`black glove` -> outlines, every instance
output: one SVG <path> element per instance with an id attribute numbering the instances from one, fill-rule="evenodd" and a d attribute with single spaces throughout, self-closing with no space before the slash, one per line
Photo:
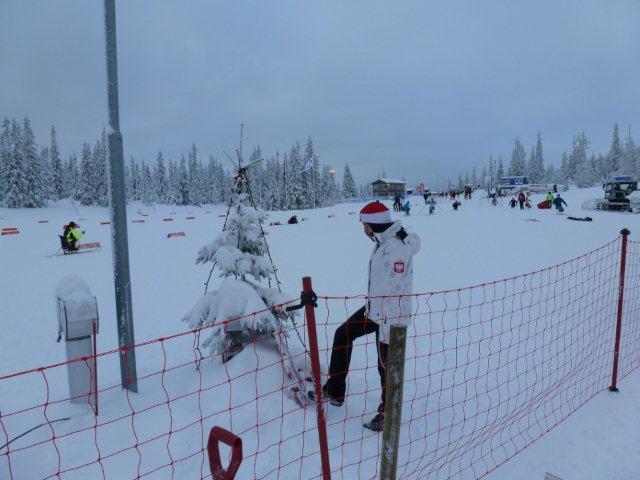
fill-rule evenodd
<path id="1" fill-rule="evenodd" d="M 61 340 L 61 332 L 58 332 L 58 334 L 56 342 L 59 343 Z"/>

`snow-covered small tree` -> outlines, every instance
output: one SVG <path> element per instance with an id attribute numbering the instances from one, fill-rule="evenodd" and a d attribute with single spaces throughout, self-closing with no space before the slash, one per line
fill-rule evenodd
<path id="1" fill-rule="evenodd" d="M 217 235 L 215 239 L 201 248 L 196 257 L 196 264 L 213 263 L 223 281 L 217 289 L 206 293 L 183 319 L 192 329 L 214 324 L 214 328 L 205 330 L 211 334 L 203 341 L 202 346 L 209 349 L 213 355 L 223 354 L 225 360 L 229 353 L 237 351 L 247 342 L 257 337 L 280 335 L 295 328 L 293 322 L 294 314 L 285 312 L 276 307 L 292 297 L 272 287 L 276 271 L 267 256 L 267 244 L 260 225 L 268 217 L 264 211 L 251 205 L 246 190 L 237 190 L 231 197 L 231 207 L 225 229 Z"/>

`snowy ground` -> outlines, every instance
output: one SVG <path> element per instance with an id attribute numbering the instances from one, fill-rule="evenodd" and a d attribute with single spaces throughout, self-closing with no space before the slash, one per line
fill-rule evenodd
<path id="1" fill-rule="evenodd" d="M 109 219 L 105 209 L 76 206 L 64 201 L 45 209 L 19 210 L 0 209 L 0 227 L 18 227 L 21 234 L 0 237 L 0 301 L 2 341 L 0 353 L 0 376 L 64 360 L 64 347 L 55 343 L 57 329 L 53 293 L 56 282 L 69 272 L 82 276 L 97 295 L 102 323 L 98 343 L 99 352 L 117 347 L 115 325 L 109 226 L 100 226 L 100 221 Z M 410 218 L 400 217 L 407 227 L 421 235 L 423 248 L 415 262 L 415 291 L 422 292 L 461 287 L 537 270 L 587 252 L 617 237 L 622 227 L 631 228 L 631 239 L 640 239 L 639 217 L 634 214 L 586 212 L 580 209 L 583 199 L 602 196 L 600 188 L 566 192 L 567 214 L 593 216 L 593 223 L 573 222 L 551 211 L 511 209 L 505 204 L 495 208 L 478 198 L 463 203 L 461 210 L 454 212 L 447 201 L 440 199 L 435 215 L 428 216 L 419 197 Z M 129 225 L 131 271 L 136 338 L 138 342 L 180 332 L 186 328 L 179 320 L 202 294 L 209 267 L 194 265 L 195 252 L 221 229 L 224 219 L 218 216 L 226 210 L 221 206 L 195 208 L 132 205 L 128 210 L 129 219 L 145 219 L 144 223 Z M 634 413 L 640 400 L 640 376 L 637 371 L 623 382 L 619 395 L 603 393 L 540 440 L 491 474 L 488 479 L 541 479 L 547 471 L 566 479 L 633 478 L 640 469 L 640 456 L 634 447 L 640 440 L 640 418 Z M 297 225 L 268 227 L 268 240 L 284 286 L 294 297 L 300 289 L 301 276 L 311 275 L 317 294 L 341 296 L 363 294 L 366 289 L 366 267 L 371 244 L 364 236 L 356 215 L 359 205 L 345 204 L 332 208 L 297 213 L 308 220 Z M 61 226 L 73 218 L 88 233 L 83 241 L 100 241 L 104 248 L 96 253 L 67 257 L 47 257 L 58 249 Z M 0 388 L 0 410 L 12 410 L 21 403 L 12 389 Z M 118 380 L 116 367 L 99 374 L 105 384 Z M 269 220 L 285 222 L 293 212 L 273 212 Z M 187 237 L 166 239 L 167 232 L 185 231 Z M 142 353 L 139 360 L 139 369 L 154 356 Z M 0 478 L 4 478 L 6 466 L 0 456 Z M 174 222 L 162 222 L 165 217 L 174 217 Z M 1 429 L 0 444 L 5 443 Z"/>

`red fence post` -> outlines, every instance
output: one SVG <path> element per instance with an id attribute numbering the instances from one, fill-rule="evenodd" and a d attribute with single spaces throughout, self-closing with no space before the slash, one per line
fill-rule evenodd
<path id="1" fill-rule="evenodd" d="M 331 474 L 326 427 L 326 422 L 322 397 L 322 383 L 315 318 L 314 306 L 310 303 L 306 303 L 305 308 L 306 321 L 309 339 L 309 346 L 312 371 L 315 386 L 316 408 L 318 432 L 323 480 L 331 480 Z M 311 277 L 305 277 L 302 279 L 303 287 L 303 293 L 309 294 L 313 294 Z"/>
<path id="2" fill-rule="evenodd" d="M 94 409 L 96 418 L 98 415 L 98 381 L 97 374 L 98 376 L 97 357 L 97 326 L 94 320 L 93 325 L 93 370 L 94 368 L 93 381 L 94 395 L 95 407 Z"/>
<path id="3" fill-rule="evenodd" d="M 214 426 L 211 430 L 208 440 L 207 447 L 211 475 L 214 480 L 233 480 L 239 468 L 243 458 L 242 446 L 242 442 L 241 438 L 232 433 L 220 427 Z M 224 469 L 222 466 L 219 449 L 219 442 L 222 442 L 232 448 L 232 453 L 230 462 L 228 468 Z"/>
<path id="4" fill-rule="evenodd" d="M 618 370 L 622 320 L 624 303 L 624 294 L 625 276 L 627 249 L 627 238 L 630 232 L 627 228 L 621 230 L 621 254 L 620 269 L 619 286 L 617 310 L 616 330 L 615 339 L 614 353 L 612 377 L 611 385 L 608 389 L 613 392 L 618 392 L 617 383 Z"/>

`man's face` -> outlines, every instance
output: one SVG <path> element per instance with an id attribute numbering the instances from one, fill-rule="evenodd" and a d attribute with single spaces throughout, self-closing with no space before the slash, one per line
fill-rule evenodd
<path id="1" fill-rule="evenodd" d="M 374 233 L 369 224 L 367 223 L 363 223 L 364 228 L 364 232 L 367 237 L 372 238 Z"/>

